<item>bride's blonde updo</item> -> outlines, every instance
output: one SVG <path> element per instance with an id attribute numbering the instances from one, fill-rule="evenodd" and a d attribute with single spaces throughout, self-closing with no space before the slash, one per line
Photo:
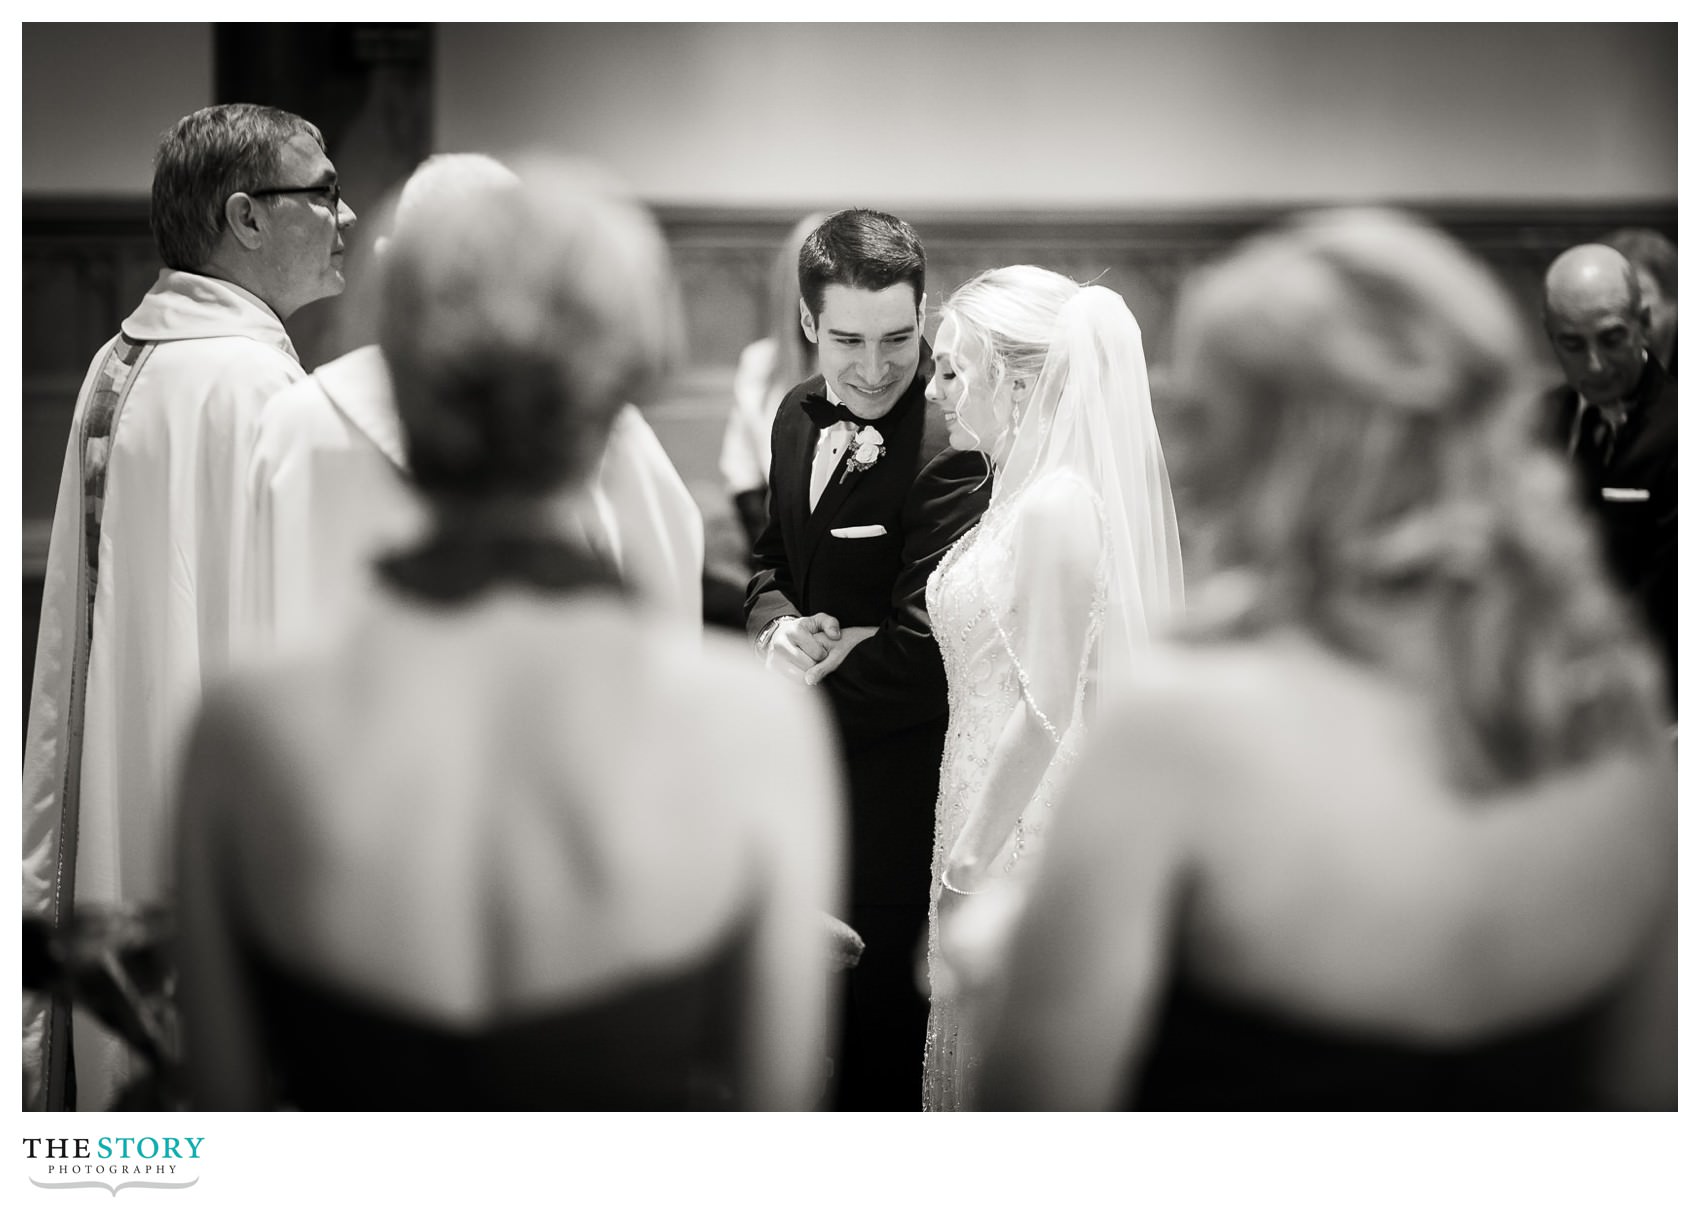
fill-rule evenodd
<path id="1" fill-rule="evenodd" d="M 942 306 L 941 314 L 954 316 L 969 348 L 981 355 L 978 364 L 971 362 L 956 367 L 966 393 L 992 395 L 1020 380 L 1030 384 L 1037 379 L 1049 353 L 1062 309 L 1082 288 L 1076 282 L 1059 273 L 1031 265 L 1015 265 L 983 271 L 955 291 Z M 988 451 L 1007 440 L 1008 435 L 982 435 Z"/>
<path id="2" fill-rule="evenodd" d="M 1177 367 L 1192 430 L 1191 503 L 1209 578 L 1193 598 L 1195 635 L 1242 636 L 1284 625 L 1302 627 L 1334 648 L 1419 680 L 1434 699 L 1460 780 L 1477 787 L 1538 774 L 1622 738 L 1653 737 L 1656 674 L 1623 602 L 1607 586 L 1597 546 L 1575 506 L 1567 467 L 1536 441 L 1533 412 L 1541 384 L 1515 311 L 1493 275 L 1443 234 L 1409 217 L 1386 211 L 1350 210 L 1306 215 L 1250 241 L 1187 285 L 1176 321 Z"/>

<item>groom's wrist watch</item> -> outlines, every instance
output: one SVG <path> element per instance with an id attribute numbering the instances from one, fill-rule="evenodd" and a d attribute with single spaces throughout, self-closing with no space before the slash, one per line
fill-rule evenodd
<path id="1" fill-rule="evenodd" d="M 758 636 L 755 643 L 756 652 L 760 655 L 765 657 L 772 640 L 773 635 L 780 624 L 788 619 L 799 618 L 794 615 L 782 615 L 769 622 Z"/>

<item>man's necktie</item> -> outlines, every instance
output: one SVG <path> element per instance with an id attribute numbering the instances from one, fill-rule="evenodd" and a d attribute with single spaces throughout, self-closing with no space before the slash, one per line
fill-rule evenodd
<path id="1" fill-rule="evenodd" d="M 1582 411 L 1579 424 L 1580 442 L 1583 458 L 1592 466 L 1599 469 L 1609 466 L 1614 450 L 1616 437 L 1622 416 L 1615 410 L 1608 410 L 1599 405 L 1587 404 Z"/>

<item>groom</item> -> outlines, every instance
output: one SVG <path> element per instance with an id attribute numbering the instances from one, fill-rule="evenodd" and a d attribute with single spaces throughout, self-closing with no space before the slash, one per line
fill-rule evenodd
<path id="1" fill-rule="evenodd" d="M 927 578 L 951 545 L 972 527 L 988 502 L 991 476 L 981 454 L 951 449 L 942 417 L 922 399 L 932 360 L 921 335 L 925 285 L 925 250 L 909 223 L 876 211 L 852 208 L 830 216 L 806 239 L 799 257 L 801 324 L 818 351 L 820 374 L 794 388 L 781 403 L 773 425 L 768 524 L 753 549 L 756 567 L 745 605 L 747 630 L 771 670 L 825 688 L 834 713 L 851 783 L 851 922 L 867 944 L 859 965 L 849 972 L 837 1060 L 837 1110 L 911 1110 L 919 1108 L 927 1007 L 917 987 L 917 951 L 925 934 L 936 799 L 947 711 L 945 676 L 924 601 Z"/>

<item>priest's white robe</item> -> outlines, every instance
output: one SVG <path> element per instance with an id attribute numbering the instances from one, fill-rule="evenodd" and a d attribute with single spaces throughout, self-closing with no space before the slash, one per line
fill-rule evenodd
<path id="1" fill-rule="evenodd" d="M 124 338 L 147 346 L 111 435 L 96 549 L 85 542 L 85 417 L 117 337 L 96 355 L 77 399 L 51 534 L 25 745 L 22 806 L 24 911 L 58 919 L 74 905 L 169 903 L 171 819 L 180 744 L 206 682 L 228 669 L 245 563 L 241 521 L 248 516 L 246 475 L 258 416 L 268 400 L 304 374 L 282 322 L 258 297 L 230 282 L 166 269 L 121 328 Z M 129 1076 L 128 1056 L 115 1039 L 79 1010 L 73 1027 L 78 1109 L 106 1108 Z M 24 1004 L 25 1108 L 42 1106 L 49 1049 L 56 1049 L 44 999 L 28 995 Z M 90 555 L 98 556 L 92 612 L 78 603 Z M 61 843 L 74 848 L 74 864 L 65 863 Z"/>

